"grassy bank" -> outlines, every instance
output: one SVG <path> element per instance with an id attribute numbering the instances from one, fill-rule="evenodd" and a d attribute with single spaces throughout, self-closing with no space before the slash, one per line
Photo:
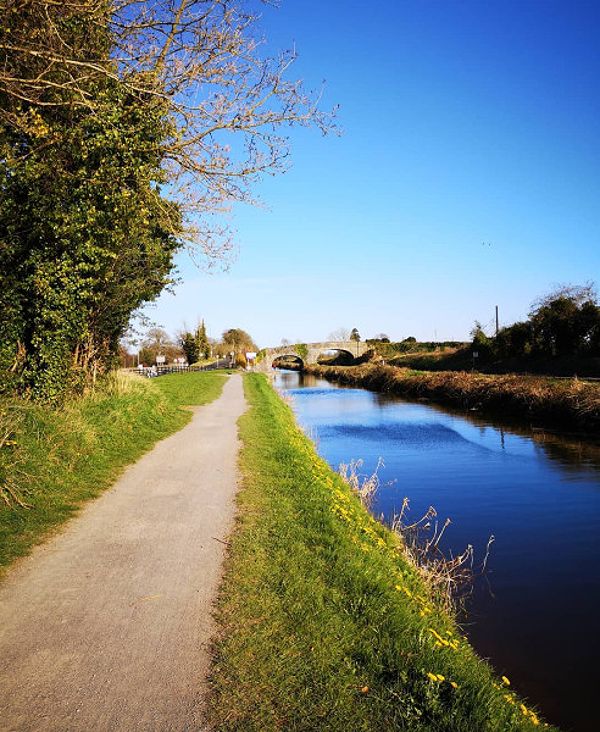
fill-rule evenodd
<path id="1" fill-rule="evenodd" d="M 475 408 L 497 413 L 503 416 L 522 418 L 567 429 L 585 430 L 592 433 L 600 432 L 600 384 L 584 382 L 575 379 L 561 380 L 545 377 L 506 375 L 487 375 L 463 372 L 419 372 L 388 366 L 365 365 L 353 367 L 308 366 L 306 372 L 345 384 L 361 386 L 376 391 L 393 393 L 413 398 L 425 398 L 467 409 Z"/>
<path id="2" fill-rule="evenodd" d="M 528 730 L 543 725 L 474 652 L 404 556 L 397 537 L 371 518 L 346 484 L 316 455 L 312 444 L 297 427 L 290 409 L 280 400 L 263 376 L 252 374 L 245 381 L 250 410 L 240 419 L 242 486 L 239 496 L 238 524 L 234 532 L 218 609 L 221 636 L 216 646 L 209 716 L 216 730 L 242 732 L 299 731 L 443 730 L 449 732 Z"/>
<path id="3" fill-rule="evenodd" d="M 161 439 L 183 427 L 192 416 L 182 405 L 201 405 L 218 397 L 226 377 L 221 373 L 207 372 L 165 376 L 152 381 L 133 376 L 115 375 L 89 396 L 75 400 L 59 410 L 16 400 L 0 400 L 0 545 L 0 570 L 17 557 L 24 554 L 54 528 L 70 517 L 86 500 L 95 496 L 112 484 L 123 467 L 134 461 Z"/>
<path id="4" fill-rule="evenodd" d="M 477 359 L 476 367 L 479 372 L 491 374 L 529 374 L 553 376 L 572 376 L 576 374 L 581 377 L 600 377 L 600 358 L 576 356 L 566 357 L 545 357 L 523 356 L 496 360 Z M 471 370 L 473 366 L 473 345 L 459 349 L 448 349 L 430 353 L 408 353 L 385 358 L 390 365 L 420 370 L 442 371 L 446 370 L 450 371 Z"/>

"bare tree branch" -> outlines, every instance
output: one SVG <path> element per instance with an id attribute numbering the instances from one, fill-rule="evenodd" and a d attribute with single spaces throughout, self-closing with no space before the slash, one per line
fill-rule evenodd
<path id="1" fill-rule="evenodd" d="M 108 80 L 119 85 L 142 104 L 162 103 L 172 132 L 166 139 L 156 143 L 167 175 L 169 195 L 179 203 L 186 219 L 185 242 L 197 247 L 210 259 L 220 258 L 232 248 L 227 228 L 209 223 L 209 214 L 223 211 L 234 201 L 253 202 L 252 187 L 259 177 L 284 171 L 289 157 L 289 141 L 284 131 L 291 126 L 317 127 L 323 134 L 336 131 L 334 112 L 320 111 L 322 91 L 307 92 L 300 81 L 287 79 L 296 57 L 295 49 L 272 56 L 264 54 L 264 40 L 257 36 L 258 17 L 243 0 L 60 0 L 0 0 L 0 122 L 17 130 L 29 111 L 57 107 L 89 109 L 92 113 L 100 102 L 94 91 L 99 81 Z M 83 57 L 69 46 L 62 29 L 69 19 L 84 19 L 93 26 L 109 29 L 106 53 L 94 58 Z M 32 23 L 22 23 L 25 14 L 40 30 L 30 33 Z"/>

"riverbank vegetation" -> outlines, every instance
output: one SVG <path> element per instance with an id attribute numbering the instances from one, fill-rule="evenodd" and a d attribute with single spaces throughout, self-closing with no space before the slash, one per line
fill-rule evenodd
<path id="1" fill-rule="evenodd" d="M 529 373 L 562 376 L 579 376 L 600 377 L 600 304 L 594 287 L 591 283 L 583 286 L 562 286 L 541 297 L 534 302 L 526 319 L 498 329 L 496 335 L 488 335 L 485 328 L 478 322 L 474 324 L 472 343 L 418 343 L 413 337 L 396 344 L 375 339 L 367 342 L 377 354 L 393 365 L 422 370 L 476 370 L 486 373 Z"/>
<path id="2" fill-rule="evenodd" d="M 463 372 L 421 372 L 389 366 L 366 364 L 360 366 L 346 367 L 308 366 L 306 372 L 344 384 L 361 386 L 376 391 L 387 392 L 418 399 L 424 398 L 466 409 L 478 409 L 492 411 L 507 417 L 515 417 L 558 426 L 567 429 L 584 430 L 596 433 L 600 431 L 600 384 L 573 379 L 514 375 L 487 375 Z"/>
<path id="3" fill-rule="evenodd" d="M 238 499 L 239 513 L 231 544 L 217 615 L 221 632 L 215 648 L 209 718 L 215 729 L 234 732 L 374 730 L 442 730 L 451 732 L 530 730 L 544 725 L 535 712 L 512 692 L 508 678 L 496 677 L 488 665 L 478 659 L 435 593 L 425 584 L 404 555 L 400 538 L 371 517 L 351 488 L 318 457 L 310 440 L 297 427 L 292 413 L 271 388 L 265 377 L 254 373 L 244 379 L 250 410 L 240 419 L 242 486 Z"/>
<path id="4" fill-rule="evenodd" d="M 204 372 L 192 374 L 171 375 L 152 380 L 115 374 L 101 383 L 95 391 L 59 409 L 17 399 L 0 400 L 0 569 L 17 557 L 26 553 L 52 529 L 73 515 L 83 503 L 111 485 L 124 467 L 138 458 L 158 441 L 184 426 L 192 415 L 183 405 L 200 405 L 211 401 L 219 395 L 226 377 L 223 372 Z"/>

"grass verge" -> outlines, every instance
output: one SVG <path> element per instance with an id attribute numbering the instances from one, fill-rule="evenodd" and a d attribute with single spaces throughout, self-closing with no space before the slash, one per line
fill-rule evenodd
<path id="1" fill-rule="evenodd" d="M 0 400 L 0 571 L 17 557 L 25 554 L 54 528 L 70 517 L 83 503 L 111 485 L 124 467 L 134 461 L 161 439 L 183 427 L 191 418 L 191 412 L 182 406 L 208 403 L 219 395 L 226 377 L 223 373 L 205 372 L 193 374 L 174 374 L 150 381 L 131 376 L 113 375 L 94 393 L 74 401 L 59 410 L 17 400 Z"/>
<path id="2" fill-rule="evenodd" d="M 343 384 L 361 386 L 375 391 L 392 393 L 413 398 L 426 398 L 468 409 L 475 408 L 507 416 L 536 420 L 544 424 L 556 425 L 560 428 L 586 430 L 592 433 L 600 433 L 600 384 L 585 382 L 575 379 L 556 379 L 549 377 L 514 375 L 486 375 L 475 373 L 445 371 L 433 372 L 420 372 L 396 367 L 365 364 L 360 366 L 343 367 L 314 365 L 305 367 L 308 373 L 336 381 Z"/>
<path id="3" fill-rule="evenodd" d="M 298 429 L 291 411 L 279 398 L 262 375 L 251 374 L 244 379 L 250 410 L 240 419 L 242 487 L 238 497 L 239 510 L 217 611 L 221 635 L 215 647 L 209 720 L 221 732 L 318 731 L 431 730 L 453 732 L 528 730 L 545 725 L 474 652 L 406 559 L 398 538 L 371 517 L 348 487 L 318 456 L 308 438 Z"/>

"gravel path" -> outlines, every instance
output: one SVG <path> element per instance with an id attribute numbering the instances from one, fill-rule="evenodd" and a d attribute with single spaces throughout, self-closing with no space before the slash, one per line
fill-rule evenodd
<path id="1" fill-rule="evenodd" d="M 126 472 L 110 490 L 85 507 L 63 532 L 36 549 L 31 556 L 19 562 L 0 586 L 0 730 L 117 731 L 204 730 L 201 713 L 209 663 L 208 646 L 213 630 L 211 608 L 220 579 L 227 535 L 232 527 L 237 476 L 238 443 L 236 421 L 246 408 L 240 375 L 228 379 L 219 400 L 197 409 L 191 424 L 159 444 Z"/>

